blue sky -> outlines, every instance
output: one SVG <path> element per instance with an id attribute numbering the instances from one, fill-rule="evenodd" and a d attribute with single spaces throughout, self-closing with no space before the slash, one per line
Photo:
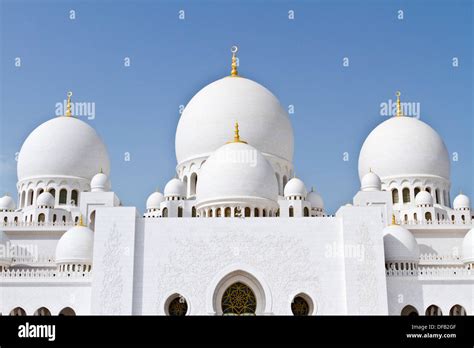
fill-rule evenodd
<path id="1" fill-rule="evenodd" d="M 1 19 L 0 194 L 16 192 L 16 169 L 15 154 L 31 130 L 55 115 L 55 104 L 64 100 L 66 91 L 73 90 L 75 102 L 95 102 L 96 117 L 92 120 L 83 119 L 96 129 L 106 144 L 110 153 L 112 186 L 125 205 L 134 205 L 143 211 L 147 196 L 158 187 L 162 188 L 175 173 L 174 135 L 179 117 L 178 108 L 207 84 L 228 74 L 230 67 L 230 46 L 239 45 L 240 74 L 264 85 L 277 96 L 285 108 L 290 104 L 295 105 L 295 113 L 291 116 L 295 137 L 294 164 L 299 177 L 322 193 L 328 212 L 333 213 L 341 205 L 351 201 L 359 186 L 357 167 L 359 150 L 368 133 L 386 118 L 380 115 L 380 104 L 394 98 L 395 90 L 402 90 L 402 100 L 421 103 L 421 118 L 438 131 L 445 141 L 449 153 L 458 152 L 459 160 L 452 163 L 452 198 L 460 191 L 473 196 L 473 30 L 472 1 L 354 1 L 11 1 L 1 0 Z M 131 67 L 124 67 L 124 57 L 131 57 Z M 295 20 L 288 20 L 288 10 L 294 10 Z M 185 10 L 185 21 L 178 18 L 179 10 Z M 459 59 L 459 67 L 452 67 L 453 56 Z M 15 67 L 15 57 L 21 57 L 21 67 Z M 343 67 L 343 57 L 349 57 L 349 67 Z M 124 161 L 125 152 L 131 153 L 131 161 Z M 397 19 L 400 8 L 404 13 L 404 20 Z M 69 19 L 70 10 L 75 10 L 76 19 Z M 343 161 L 344 152 L 349 153 L 349 161 Z"/>

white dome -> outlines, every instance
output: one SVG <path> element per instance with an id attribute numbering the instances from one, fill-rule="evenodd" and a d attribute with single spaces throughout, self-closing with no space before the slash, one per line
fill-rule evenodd
<path id="1" fill-rule="evenodd" d="M 364 191 L 380 191 L 381 189 L 381 180 L 379 176 L 370 170 L 369 173 L 366 174 L 362 177 L 361 182 L 361 190 Z"/>
<path id="2" fill-rule="evenodd" d="M 415 200 L 415 202 L 417 206 L 426 206 L 424 205 L 432 206 L 433 204 L 433 198 L 429 192 L 425 191 L 421 191 L 416 195 Z"/>
<path id="3" fill-rule="evenodd" d="M 86 123 L 74 117 L 61 116 L 52 119 L 40 125 L 26 139 L 21 149 L 18 160 L 17 171 L 19 181 L 29 178 L 42 177 L 59 177 L 68 176 L 84 178 L 90 180 L 101 167 L 105 173 L 109 174 L 109 159 L 106 148 L 94 129 Z"/>
<path id="4" fill-rule="evenodd" d="M 401 177 L 431 175 L 438 176 L 450 180 L 450 163 L 448 153 L 444 142 L 435 130 L 425 123 L 413 117 L 400 116 L 388 119 L 379 125 L 369 134 L 362 147 L 359 158 L 359 176 L 361 180 L 371 169 L 380 176 L 382 180 L 389 177 Z"/>
<path id="5" fill-rule="evenodd" d="M 232 142 L 221 147 L 210 156 L 203 166 L 201 170 L 200 178 L 197 184 L 197 200 L 198 204 L 205 202 L 230 201 L 234 200 L 238 202 L 249 199 L 262 198 L 276 202 L 278 199 L 278 184 L 273 168 L 261 153 L 253 147 L 247 144 L 239 142 Z"/>
<path id="6" fill-rule="evenodd" d="M 307 192 L 307 190 L 303 181 L 298 178 L 294 177 L 288 181 L 284 188 L 284 195 L 285 197 L 296 196 L 300 196 L 304 198 L 306 198 Z"/>
<path id="7" fill-rule="evenodd" d="M 176 178 L 172 178 L 166 185 L 164 189 L 164 196 L 167 197 L 186 197 L 186 186 L 183 182 Z"/>
<path id="8" fill-rule="evenodd" d="M 56 249 L 56 264 L 64 263 L 85 264 L 92 264 L 94 232 L 86 226 L 75 226 L 65 232 L 58 242 Z"/>
<path id="9" fill-rule="evenodd" d="M 453 202 L 453 208 L 457 210 L 460 209 L 470 209 L 470 198 L 463 194 L 460 194 L 456 196 Z"/>
<path id="10" fill-rule="evenodd" d="M 55 199 L 50 192 L 42 192 L 37 198 L 37 199 L 36 203 L 38 207 L 42 207 L 44 206 L 50 208 L 51 208 L 55 206 Z"/>
<path id="11" fill-rule="evenodd" d="M 159 192 L 153 192 L 148 198 L 146 202 L 146 209 L 158 209 L 160 208 L 160 204 L 164 201 L 164 195 Z"/>
<path id="12" fill-rule="evenodd" d="M 466 263 L 474 263 L 474 228 L 471 228 L 465 236 L 463 240 L 462 247 L 462 252 L 463 262 Z"/>
<path id="13" fill-rule="evenodd" d="M 193 158 L 208 156 L 228 141 L 229 127 L 238 121 L 247 142 L 264 154 L 273 155 L 288 161 L 292 162 L 294 145 L 293 130 L 287 112 L 283 109 L 278 100 L 269 90 L 254 81 L 240 77 L 225 77 L 214 82 L 201 89 L 189 102 L 183 112 L 177 127 L 175 145 L 178 164 Z"/>
<path id="14" fill-rule="evenodd" d="M 10 196 L 6 195 L 2 197 L 0 197 L 0 211 L 3 210 L 15 210 L 16 206 L 15 202 L 14 201 Z"/>
<path id="15" fill-rule="evenodd" d="M 320 194 L 312 190 L 307 195 L 306 200 L 310 202 L 312 208 L 318 208 L 323 209 L 324 207 L 324 202 Z"/>
<path id="16" fill-rule="evenodd" d="M 385 262 L 402 262 L 406 261 L 415 262 L 419 262 L 419 247 L 415 238 L 410 231 L 398 225 L 393 225 L 393 224 L 384 228 L 383 233 L 385 256 Z"/>
<path id="17" fill-rule="evenodd" d="M 91 192 L 98 192 L 109 191 L 110 189 L 110 182 L 107 175 L 101 172 L 94 175 L 94 176 L 91 181 Z"/>

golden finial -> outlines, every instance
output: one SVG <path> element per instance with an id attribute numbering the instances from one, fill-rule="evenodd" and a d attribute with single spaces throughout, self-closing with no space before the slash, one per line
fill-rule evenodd
<path id="1" fill-rule="evenodd" d="M 232 46 L 231 50 L 232 54 L 232 63 L 231 68 L 232 66 L 231 75 L 232 77 L 236 77 L 238 76 L 237 65 L 237 61 L 236 54 L 238 51 L 238 47 L 236 46 Z"/>
<path id="2" fill-rule="evenodd" d="M 397 225 L 396 221 L 395 216 L 396 215 L 392 214 L 392 223 L 390 224 L 395 225 Z"/>
<path id="3" fill-rule="evenodd" d="M 66 116 L 70 116 L 72 115 L 71 112 L 71 99 L 72 95 L 73 95 L 71 91 L 70 90 L 67 94 L 68 99 L 67 100 L 66 112 Z"/>
<path id="4" fill-rule="evenodd" d="M 99 173 L 103 174 L 101 173 L 103 173 L 103 168 L 101 166 L 100 169 Z"/>
<path id="5" fill-rule="evenodd" d="M 235 124 L 234 134 L 234 138 L 232 142 L 235 143 L 246 143 L 246 142 L 240 139 L 239 129 L 239 125 L 237 121 Z"/>
<path id="6" fill-rule="evenodd" d="M 83 222 L 82 213 L 79 218 L 78 225 L 79 226 L 83 227 L 85 226 Z"/>
<path id="7" fill-rule="evenodd" d="M 396 116 L 403 116 L 401 104 L 400 98 L 401 92 L 399 91 L 396 92 L 397 100 L 397 107 Z"/>

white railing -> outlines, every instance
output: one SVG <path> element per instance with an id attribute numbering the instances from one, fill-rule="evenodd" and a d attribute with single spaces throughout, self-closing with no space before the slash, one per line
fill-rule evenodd
<path id="1" fill-rule="evenodd" d="M 25 269 L 15 270 L 7 269 L 0 273 L 0 279 L 4 280 L 7 279 L 13 279 L 18 280 L 22 279 L 35 280 L 47 280 L 58 279 L 62 280 L 71 279 L 91 279 L 91 272 L 80 272 L 76 271 L 72 272 L 60 272 L 55 269 Z"/>
<path id="2" fill-rule="evenodd" d="M 416 277 L 419 279 L 450 279 L 454 278 L 459 279 L 465 278 L 470 280 L 474 279 L 474 271 L 463 267 L 434 267 L 426 266 L 428 267 L 419 266 L 418 270 L 395 270 L 391 269 L 386 271 L 386 275 L 389 277 Z"/>
<path id="3" fill-rule="evenodd" d="M 448 219 L 442 220 L 406 220 L 400 219 L 395 222 L 398 224 L 408 226 L 471 226 L 473 221 L 469 219 L 464 222 L 447 220 Z"/>
<path id="4" fill-rule="evenodd" d="M 36 256 L 32 256 L 26 255 L 28 256 L 16 256 L 12 257 L 12 266 L 17 265 L 25 265 L 44 266 L 48 266 L 55 265 L 55 260 L 54 256 L 40 255 Z"/>
<path id="5" fill-rule="evenodd" d="M 462 260 L 460 256 L 446 255 L 439 255 L 432 253 L 428 254 L 421 254 L 420 257 L 420 263 L 433 264 L 447 264 L 452 263 L 461 264 Z"/>
<path id="6" fill-rule="evenodd" d="M 64 221 L 56 222 L 37 222 L 33 221 L 33 222 L 28 221 L 26 222 L 22 221 L 14 222 L 16 221 L 13 221 L 9 222 L 2 222 L 0 225 L 2 227 L 11 227 L 15 228 L 22 227 L 70 227 L 75 225 L 75 221 L 71 221 L 63 222 Z"/>

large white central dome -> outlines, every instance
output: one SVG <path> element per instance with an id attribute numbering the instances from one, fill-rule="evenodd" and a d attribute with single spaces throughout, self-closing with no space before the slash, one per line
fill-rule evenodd
<path id="1" fill-rule="evenodd" d="M 273 155 L 288 161 L 292 161 L 294 144 L 293 131 L 288 115 L 273 94 L 263 86 L 251 80 L 240 77 L 225 77 L 210 84 L 202 89 L 193 97 L 184 110 L 177 127 L 175 147 L 178 164 L 191 159 L 208 156 L 228 140 L 229 126 L 238 121 L 241 129 L 245 131 L 245 137 L 247 141 L 264 154 Z"/>
<path id="2" fill-rule="evenodd" d="M 435 130 L 425 123 L 413 117 L 400 116 L 391 118 L 377 126 L 369 135 L 362 146 L 359 158 L 359 175 L 361 179 L 372 170 L 382 179 L 393 177 L 424 176 L 424 175 L 437 176 L 449 180 L 450 176 L 450 162 L 446 147 L 442 139 Z"/>
<path id="3" fill-rule="evenodd" d="M 21 149 L 18 160 L 17 171 L 19 181 L 29 178 L 48 177 L 77 177 L 91 180 L 94 175 L 101 170 L 108 175 L 110 164 L 106 148 L 94 129 L 86 123 L 74 117 L 61 116 L 52 119 L 38 126 L 26 139 Z"/>

